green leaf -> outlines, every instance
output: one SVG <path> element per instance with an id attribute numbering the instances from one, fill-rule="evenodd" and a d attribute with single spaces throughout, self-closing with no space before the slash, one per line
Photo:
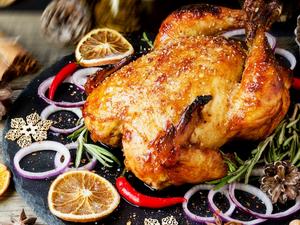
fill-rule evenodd
<path id="1" fill-rule="evenodd" d="M 94 157 L 103 165 L 107 167 L 112 167 L 111 163 L 115 162 L 120 166 L 121 164 L 119 160 L 111 153 L 105 149 L 99 146 L 91 144 L 87 144 L 88 138 L 88 132 L 87 128 L 83 126 L 83 127 L 75 131 L 75 132 L 68 136 L 68 138 L 74 139 L 78 139 L 77 140 L 78 145 L 76 153 L 75 166 L 79 167 L 83 152 L 85 150 L 88 152 Z"/>
<path id="2" fill-rule="evenodd" d="M 82 141 L 78 141 L 80 140 L 76 141 L 78 142 L 78 146 L 76 152 L 75 167 L 77 168 L 79 167 L 82 156 L 83 150 L 83 146 Z"/>
<path id="3" fill-rule="evenodd" d="M 214 190 L 217 190 L 221 188 L 227 184 L 228 184 L 228 181 L 230 177 L 226 177 L 222 179 L 221 179 L 219 183 L 215 185 L 217 186 L 214 187 Z"/>
<path id="4" fill-rule="evenodd" d="M 244 161 L 239 157 L 238 156 L 236 152 L 234 152 L 235 158 L 237 162 L 241 165 L 245 164 L 244 163 Z"/>
<path id="5" fill-rule="evenodd" d="M 151 48 L 155 47 L 153 46 L 153 42 L 149 39 L 146 33 L 147 32 L 143 32 L 142 36 L 144 37 L 141 39 L 141 40 L 145 42 L 149 45 L 150 49 Z"/>
<path id="6" fill-rule="evenodd" d="M 232 183 L 240 179 L 246 171 L 248 167 L 246 166 L 243 167 L 243 166 L 239 168 L 239 172 L 235 175 L 230 178 L 227 182 L 230 183 Z M 248 181 L 246 182 L 245 180 L 245 183 L 248 183 Z"/>
<path id="7" fill-rule="evenodd" d="M 113 160 L 115 162 L 120 166 L 121 164 L 120 162 L 112 153 L 105 149 L 97 145 L 89 144 L 84 144 L 84 147 L 91 150 L 96 152 L 98 155 L 102 155 L 103 158 L 108 158 L 107 157 L 109 158 Z M 104 156 L 108 156 L 106 157 Z"/>
<path id="8" fill-rule="evenodd" d="M 288 151 L 280 155 L 277 161 L 282 161 L 285 157 L 289 155 L 289 152 Z"/>
<path id="9" fill-rule="evenodd" d="M 86 127 L 84 126 L 78 129 L 68 136 L 66 137 L 73 140 L 74 140 L 79 137 L 80 134 L 85 130 L 86 130 Z"/>
<path id="10" fill-rule="evenodd" d="M 77 168 L 79 167 L 82 156 L 83 150 L 84 138 L 83 138 L 85 134 L 86 132 L 87 134 L 87 130 L 84 126 L 84 129 L 80 129 L 81 131 L 77 139 L 77 140 L 78 145 L 76 153 L 75 166 Z"/>
<path id="11" fill-rule="evenodd" d="M 296 164 L 300 159 L 300 151 L 299 142 L 297 146 L 298 146 L 297 152 L 295 156 L 291 161 L 292 164 L 295 165 L 296 165 Z M 296 166 L 299 167 L 300 163 L 299 161 L 299 164 Z"/>
<path id="12" fill-rule="evenodd" d="M 280 132 L 278 139 L 278 144 L 281 145 L 282 145 L 285 139 L 286 123 L 283 123 L 283 125 Z"/>
<path id="13" fill-rule="evenodd" d="M 82 117 L 78 119 L 76 123 L 76 126 L 78 126 L 83 123 L 83 119 L 85 118 Z"/>
<path id="14" fill-rule="evenodd" d="M 298 118 L 295 120 L 290 122 L 286 127 L 286 128 L 290 128 L 297 124 L 299 122 L 300 118 L 298 115 Z"/>
<path id="15" fill-rule="evenodd" d="M 250 162 L 249 167 L 248 166 L 247 171 L 245 175 L 245 183 L 247 184 L 249 180 L 249 178 L 254 167 L 259 160 L 261 158 L 262 154 L 266 148 L 270 143 L 272 141 L 272 137 L 269 137 L 259 144 L 258 149 L 259 149 L 256 154 Z"/>
<path id="16" fill-rule="evenodd" d="M 92 150 L 87 148 L 85 149 L 94 157 L 103 165 L 107 167 L 111 167 L 113 166 L 107 163 L 97 154 Z"/>
<path id="17" fill-rule="evenodd" d="M 283 147 L 288 146 L 293 139 L 293 136 L 289 137 L 288 140 L 287 138 L 283 144 Z"/>

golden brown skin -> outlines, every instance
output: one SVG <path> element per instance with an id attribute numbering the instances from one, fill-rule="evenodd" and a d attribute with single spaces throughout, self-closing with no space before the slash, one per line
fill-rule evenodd
<path id="1" fill-rule="evenodd" d="M 240 138 L 255 140 L 263 138 L 270 134 L 287 112 L 289 104 L 289 90 L 290 84 L 289 71 L 281 67 L 276 61 L 272 52 L 267 45 L 263 29 L 259 27 L 252 41 L 248 53 L 239 42 L 228 40 L 220 36 L 184 36 L 170 39 L 162 45 L 158 45 L 153 51 L 122 68 L 106 79 L 89 95 L 83 111 L 86 125 L 94 141 L 99 141 L 112 146 L 123 146 L 126 167 L 140 179 L 154 188 L 159 189 L 172 185 L 179 185 L 185 183 L 198 183 L 223 177 L 228 171 L 218 149 L 229 140 Z"/>
<path id="2" fill-rule="evenodd" d="M 126 167 L 142 180 L 155 188 L 162 188 L 172 184 L 193 183 L 219 178 L 225 175 L 226 169 L 218 148 L 226 142 L 226 131 L 223 127 L 226 121 L 224 116 L 229 111 L 229 102 L 228 95 L 235 86 L 241 75 L 244 63 L 245 53 L 238 43 L 219 37 L 184 37 L 180 41 L 172 42 L 165 47 L 159 48 L 122 68 L 107 79 L 89 95 L 84 110 L 85 122 L 94 139 L 113 146 L 123 146 Z M 170 126 L 178 124 L 184 111 L 197 97 L 204 95 L 212 95 L 213 99 L 202 109 L 201 118 L 196 127 L 205 133 L 191 141 L 187 140 L 184 146 L 180 146 L 172 165 L 166 165 L 162 162 L 168 159 L 169 155 L 161 155 L 158 147 L 152 144 L 155 140 L 164 135 Z"/>
<path id="3" fill-rule="evenodd" d="M 219 6 L 210 5 L 204 4 L 197 4 L 193 5 L 189 5 L 178 10 L 169 15 L 163 22 L 160 28 L 157 36 L 154 43 L 155 48 L 165 44 L 171 39 L 187 36 L 212 35 L 215 35 L 223 31 L 241 28 L 245 26 L 246 17 L 246 13 L 242 10 L 235 10 Z"/>
<path id="4" fill-rule="evenodd" d="M 287 111 L 290 103 L 289 90 L 291 83 L 289 75 L 292 72 L 282 67 L 277 63 L 273 54 L 266 41 L 263 29 L 259 29 L 253 41 L 252 46 L 249 51 L 241 83 L 233 90 L 233 94 L 231 96 L 231 104 L 232 106 L 228 112 L 228 132 L 234 132 L 236 138 L 252 139 L 255 140 L 265 137 L 272 132 L 283 118 Z"/>

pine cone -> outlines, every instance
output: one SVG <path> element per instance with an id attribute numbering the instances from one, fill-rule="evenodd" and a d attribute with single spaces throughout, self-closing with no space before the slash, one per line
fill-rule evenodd
<path id="1" fill-rule="evenodd" d="M 43 13 L 41 19 L 41 28 L 46 39 L 52 42 L 57 43 L 62 45 L 75 44 L 90 30 L 92 22 L 92 15 L 90 11 L 90 8 L 86 1 L 82 0 L 53 0 L 47 7 Z"/>
<path id="2" fill-rule="evenodd" d="M 300 195 L 300 173 L 298 170 L 298 168 L 285 161 L 278 161 L 271 164 L 267 165 L 264 170 L 265 174 L 260 180 L 261 184 L 260 188 L 270 197 L 273 203 L 279 202 L 284 204 L 288 200 L 295 200 L 298 195 Z"/>

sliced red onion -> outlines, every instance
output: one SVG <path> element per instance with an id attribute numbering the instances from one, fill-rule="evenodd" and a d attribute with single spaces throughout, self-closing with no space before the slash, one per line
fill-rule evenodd
<path id="1" fill-rule="evenodd" d="M 234 203 L 237 207 L 251 215 L 252 215 L 258 218 L 269 219 L 277 219 L 286 217 L 300 210 L 300 196 L 298 196 L 296 200 L 295 205 L 288 209 L 288 210 L 278 213 L 273 214 L 269 213 L 269 212 L 273 210 L 273 206 L 271 201 L 267 195 L 259 189 L 255 187 L 249 185 L 243 184 L 231 184 L 229 188 L 229 193 L 230 197 Z M 252 194 L 260 199 L 265 205 L 267 210 L 264 214 L 252 211 L 252 210 L 247 208 L 240 203 L 236 198 L 234 193 L 235 189 L 244 191 Z"/>
<path id="2" fill-rule="evenodd" d="M 84 90 L 84 85 L 86 82 L 89 76 L 95 73 L 99 70 L 102 70 L 102 68 L 98 67 L 92 67 L 90 68 L 86 68 L 77 70 L 71 77 L 71 81 L 77 86 L 83 90 Z"/>
<path id="3" fill-rule="evenodd" d="M 214 217 L 205 217 L 197 215 L 191 212 L 188 208 L 188 204 L 189 200 L 197 191 L 202 190 L 211 190 L 215 187 L 212 185 L 208 185 L 202 184 L 204 185 L 197 185 L 188 190 L 184 196 L 184 198 L 188 201 L 183 202 L 183 209 L 185 213 L 188 217 L 194 221 L 202 223 L 208 222 L 212 223 L 216 220 L 215 219 Z M 228 198 L 230 205 L 229 209 L 223 214 L 230 215 L 231 215 L 235 208 L 235 207 L 231 200 Z M 228 196 L 227 194 L 226 197 Z"/>
<path id="4" fill-rule="evenodd" d="M 62 144 L 58 142 L 54 141 L 43 141 L 39 142 L 36 142 L 27 147 L 23 148 L 18 151 L 14 157 L 14 166 L 17 172 L 23 177 L 31 179 L 44 179 L 56 176 L 62 173 L 69 164 L 71 159 L 70 153 L 68 149 Z M 41 151 L 45 151 L 46 150 L 51 150 L 56 151 L 60 154 L 64 156 L 64 160 L 59 166 L 54 169 L 48 171 L 42 172 L 32 172 L 26 171 L 20 167 L 20 161 L 26 156 L 32 153 Z"/>
<path id="5" fill-rule="evenodd" d="M 234 30 L 228 31 L 222 34 L 225 38 L 230 38 L 235 36 L 244 35 L 245 35 L 245 29 L 238 29 Z M 276 38 L 274 36 L 267 32 L 265 32 L 265 34 L 267 38 L 269 44 L 272 50 L 273 49 L 276 47 Z"/>
<path id="6" fill-rule="evenodd" d="M 222 34 L 222 36 L 224 36 L 226 38 L 230 38 L 235 36 L 244 35 L 245 35 L 245 30 L 244 28 L 242 29 L 237 29 L 228 31 Z"/>
<path id="7" fill-rule="evenodd" d="M 88 170 L 90 171 L 94 169 L 97 163 L 97 160 L 94 156 L 90 161 L 90 162 L 83 166 L 77 168 L 73 168 L 67 167 L 64 172 L 72 170 Z M 56 153 L 54 161 L 55 167 L 61 167 L 62 164 L 61 159 L 63 155 L 59 153 Z M 77 142 L 73 142 L 66 145 L 65 146 L 66 148 L 70 150 L 71 149 L 77 149 L 78 145 L 78 143 Z"/>
<path id="8" fill-rule="evenodd" d="M 228 189 L 227 191 L 228 186 L 227 185 L 223 187 L 222 188 L 217 190 L 211 189 L 208 194 L 208 202 L 210 207 L 214 213 L 218 214 L 223 213 L 215 204 L 213 199 L 215 195 L 215 194 L 220 193 L 224 195 L 225 195 L 229 202 L 230 206 L 230 208 L 224 214 L 228 215 L 229 216 L 234 212 L 235 208 L 236 207 L 232 201 L 229 196 Z"/>
<path id="9" fill-rule="evenodd" d="M 46 97 L 46 92 L 48 89 L 54 78 L 55 77 L 51 77 L 42 82 L 38 88 L 38 94 L 40 98 L 41 98 L 49 104 L 50 104 L 63 107 L 78 107 L 82 106 L 85 102 L 86 101 L 74 102 L 67 102 L 63 101 L 59 102 L 51 100 L 50 99 Z M 70 82 L 70 80 L 68 79 L 63 82 Z"/>
<path id="10" fill-rule="evenodd" d="M 256 219 L 249 221 L 244 221 L 232 218 L 219 210 L 217 206 L 215 204 L 213 200 L 213 197 L 217 192 L 222 190 L 223 189 L 215 191 L 216 190 L 211 190 L 208 195 L 209 202 L 210 206 L 214 212 L 218 214 L 223 220 L 228 221 L 239 223 L 246 225 L 250 225 L 262 223 L 263 222 L 267 220 L 265 219 Z M 259 189 L 252 186 L 244 184 L 237 184 L 240 185 L 245 186 L 250 191 L 246 191 L 248 192 L 256 196 L 257 196 L 257 192 L 256 194 L 257 189 L 259 190 Z M 271 203 L 271 205 L 267 205 L 266 203 L 266 214 L 270 215 L 272 213 L 273 207 Z M 232 200 L 233 204 L 237 204 L 233 201 Z M 230 194 L 229 192 L 229 195 L 231 198 Z"/>
<path id="11" fill-rule="evenodd" d="M 296 64 L 297 61 L 295 57 L 292 53 L 285 49 L 279 48 L 275 48 L 275 54 L 281 55 L 282 56 L 288 60 L 290 64 L 290 69 L 293 70 L 295 68 Z"/>
<path id="12" fill-rule="evenodd" d="M 47 120 L 50 115 L 55 112 L 64 110 L 72 112 L 77 115 L 79 119 L 82 118 L 82 110 L 81 112 L 80 108 L 69 108 L 59 107 L 55 105 L 48 105 L 41 113 L 41 119 L 46 120 Z M 83 121 L 80 121 L 82 122 L 78 125 L 74 127 L 67 129 L 58 128 L 53 126 L 50 127 L 50 131 L 51 130 L 57 133 L 67 134 L 72 133 L 82 126 L 83 125 Z"/>

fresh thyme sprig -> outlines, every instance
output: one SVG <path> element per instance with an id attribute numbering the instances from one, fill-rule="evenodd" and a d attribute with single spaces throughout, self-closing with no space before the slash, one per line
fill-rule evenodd
<path id="1" fill-rule="evenodd" d="M 251 175 L 255 167 L 262 162 L 265 162 L 266 164 L 282 160 L 287 160 L 291 162 L 294 166 L 300 167 L 300 144 L 299 140 L 300 130 L 300 104 L 296 104 L 294 108 L 294 112 L 290 118 L 285 118 L 276 129 L 273 134 L 272 134 L 263 141 L 259 143 L 257 147 L 253 149 L 249 158 L 244 161 L 235 154 L 234 160 L 229 158 L 224 155 L 225 162 L 228 166 L 228 174 L 223 178 L 209 182 L 216 185 L 216 189 L 217 189 L 227 184 L 240 180 L 244 180 L 245 183 L 248 183 Z"/>
<path id="2" fill-rule="evenodd" d="M 91 155 L 97 159 L 101 164 L 107 167 L 111 167 L 114 162 L 118 164 L 119 166 L 121 165 L 119 160 L 110 152 L 104 148 L 97 145 L 92 144 L 88 144 L 88 132 L 87 128 L 83 126 L 67 137 L 69 138 L 77 141 L 78 145 L 77 149 L 76 154 L 75 164 L 76 168 L 79 167 L 82 156 L 83 151 L 85 150 Z"/>

